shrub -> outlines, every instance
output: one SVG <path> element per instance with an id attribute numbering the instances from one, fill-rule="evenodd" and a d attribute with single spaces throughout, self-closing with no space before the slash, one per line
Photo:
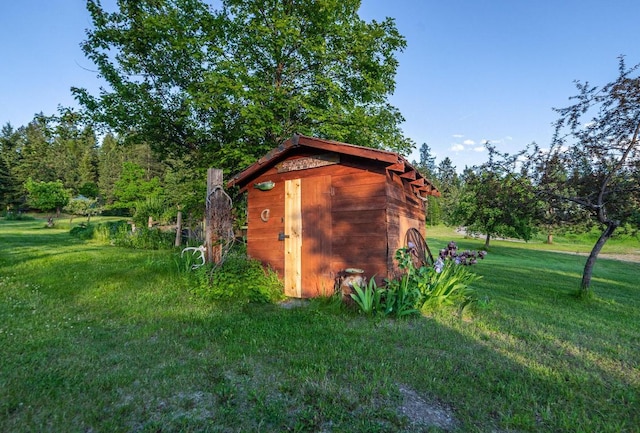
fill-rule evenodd
<path id="1" fill-rule="evenodd" d="M 150 229 L 145 227 L 139 228 L 134 232 L 132 232 L 129 224 L 122 219 L 121 221 L 107 222 L 96 225 L 86 224 L 82 224 L 71 229 L 70 233 L 74 236 L 84 239 L 92 239 L 117 246 L 139 249 L 148 249 L 152 250 L 163 249 L 169 249 L 173 247 L 175 236 L 174 232 L 165 232 L 155 228 Z"/>
<path id="2" fill-rule="evenodd" d="M 270 269 L 264 269 L 259 261 L 248 258 L 243 251 L 232 251 L 227 257 L 223 264 L 214 269 L 210 266 L 203 266 L 187 273 L 188 283 L 191 291 L 196 294 L 210 299 L 223 300 L 234 300 L 242 302 L 267 303 L 275 302 L 284 298 L 283 291 L 283 285 L 276 272 Z M 179 269 L 186 271 L 190 268 L 191 258 L 186 257 L 180 260 Z"/>
<path id="3" fill-rule="evenodd" d="M 139 249 L 147 249 L 151 250 L 164 249 L 169 249 L 173 247 L 175 238 L 175 234 L 171 232 L 165 232 L 157 228 L 148 228 L 144 227 L 138 228 L 132 233 L 126 226 L 126 231 L 121 229 L 119 230 L 115 239 L 115 245 Z"/>
<path id="4" fill-rule="evenodd" d="M 13 211 L 6 211 L 3 216 L 4 216 L 5 220 L 10 221 L 20 221 L 35 220 L 35 218 L 31 216 L 18 211 L 19 212 Z"/>
<path id="5" fill-rule="evenodd" d="M 81 224 L 74 227 L 69 231 L 71 235 L 80 239 L 86 240 L 93 239 L 95 235 L 96 227 L 95 225 L 87 224 Z"/>

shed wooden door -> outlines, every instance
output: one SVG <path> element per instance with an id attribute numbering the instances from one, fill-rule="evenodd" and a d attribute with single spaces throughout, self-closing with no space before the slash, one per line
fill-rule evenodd
<path id="1" fill-rule="evenodd" d="M 300 179 L 285 180 L 285 219 L 284 223 L 285 237 L 285 272 L 284 279 L 286 296 L 307 298 L 325 294 L 329 295 L 333 292 L 334 278 L 330 268 L 331 256 L 331 176 L 318 176 Z"/>

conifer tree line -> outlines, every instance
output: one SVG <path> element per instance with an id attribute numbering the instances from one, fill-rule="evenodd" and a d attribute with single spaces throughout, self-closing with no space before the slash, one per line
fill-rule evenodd
<path id="1" fill-rule="evenodd" d="M 73 198 L 82 197 L 95 200 L 102 213 L 116 215 L 131 215 L 141 202 L 156 201 L 164 210 L 163 219 L 171 220 L 179 210 L 197 220 L 201 218 L 205 185 L 203 181 L 203 170 L 190 166 L 188 158 L 159 160 L 154 154 L 149 144 L 145 142 L 124 146 L 120 137 L 111 133 L 100 136 L 76 114 L 68 112 L 55 116 L 36 115 L 27 125 L 15 127 L 8 122 L 3 126 L 0 135 L 0 204 L 4 212 L 28 210 L 26 185 L 30 178 L 34 182 L 61 182 L 66 192 Z"/>

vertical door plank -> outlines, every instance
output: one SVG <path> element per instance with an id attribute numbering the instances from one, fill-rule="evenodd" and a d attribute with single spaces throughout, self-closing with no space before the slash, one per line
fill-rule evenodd
<path id="1" fill-rule="evenodd" d="M 302 297 L 302 272 L 301 268 L 302 258 L 302 226 L 301 203 L 301 179 L 285 180 L 285 215 L 284 232 L 286 237 L 284 241 L 285 255 L 285 295 L 292 297 Z"/>
<path id="2" fill-rule="evenodd" d="M 302 296 L 306 298 L 322 295 L 328 296 L 333 293 L 334 285 L 334 277 L 331 272 L 332 231 L 331 216 L 331 175 L 306 178 L 302 179 L 302 223 L 303 233 L 302 256 Z"/>

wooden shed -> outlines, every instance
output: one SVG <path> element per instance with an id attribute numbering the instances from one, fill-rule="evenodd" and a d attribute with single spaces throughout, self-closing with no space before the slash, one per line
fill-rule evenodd
<path id="1" fill-rule="evenodd" d="M 438 190 L 399 154 L 312 137 L 295 135 L 230 180 L 227 186 L 237 186 L 248 193 L 248 209 L 247 248 L 248 255 L 273 268 L 284 278 L 286 296 L 304 298 L 333 293 L 337 277 L 348 268 L 362 269 L 368 278 L 375 276 L 378 283 L 395 272 L 394 253 L 403 244 L 407 229 L 416 228 L 424 237 L 426 197 L 430 195 L 440 196 Z"/>

